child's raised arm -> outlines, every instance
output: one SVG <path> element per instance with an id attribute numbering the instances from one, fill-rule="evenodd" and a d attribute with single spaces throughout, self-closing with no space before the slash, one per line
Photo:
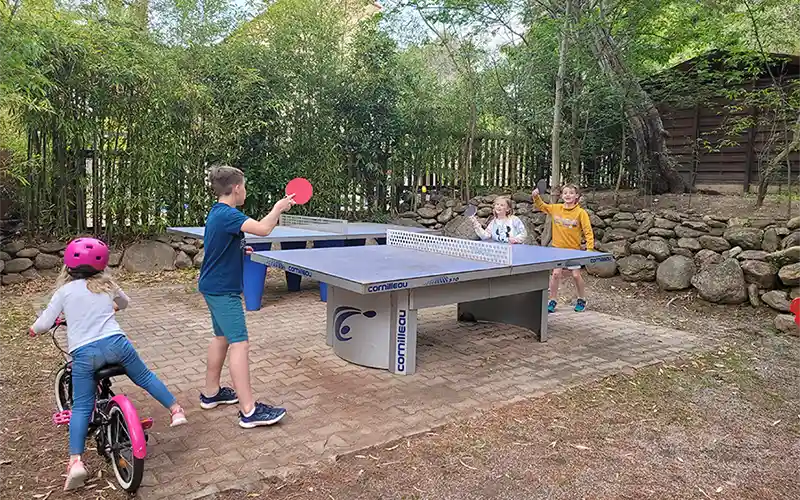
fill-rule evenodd
<path id="1" fill-rule="evenodd" d="M 63 310 L 63 302 L 64 298 L 61 288 L 54 293 L 47 307 L 31 327 L 32 333 L 40 334 L 45 332 L 52 328 L 58 318 Z"/>
<path id="2" fill-rule="evenodd" d="M 482 228 L 477 218 L 473 217 L 471 218 L 473 226 L 477 236 L 483 240 L 491 239 L 491 233 L 486 229 Z"/>
<path id="3" fill-rule="evenodd" d="M 538 189 L 534 189 L 532 193 L 533 202 L 537 209 L 545 213 L 550 214 L 552 209 L 552 205 L 545 203 L 541 197 Z"/>

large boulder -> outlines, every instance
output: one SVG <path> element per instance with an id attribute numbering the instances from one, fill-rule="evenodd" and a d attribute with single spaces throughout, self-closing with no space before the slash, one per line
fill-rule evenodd
<path id="1" fill-rule="evenodd" d="M 729 241 L 732 245 L 738 246 L 745 250 L 756 250 L 761 248 L 764 231 L 756 228 L 740 227 L 732 227 L 725 231 L 724 238 Z"/>
<path id="2" fill-rule="evenodd" d="M 777 269 L 787 265 L 800 262 L 800 246 L 795 246 L 783 250 L 771 253 L 765 256 L 764 260 L 765 260 L 773 264 Z"/>
<path id="3" fill-rule="evenodd" d="M 23 283 L 27 281 L 25 277 L 19 273 L 11 273 L 9 274 L 3 274 L 1 281 L 3 285 L 11 285 Z"/>
<path id="4" fill-rule="evenodd" d="M 627 229 L 621 228 L 612 228 L 612 229 L 604 233 L 604 242 L 622 240 L 627 240 L 635 238 L 636 234 L 632 231 Z"/>
<path id="5" fill-rule="evenodd" d="M 11 260 L 12 258 L 9 254 L 3 251 L 0 251 L 0 260 L 5 261 Z"/>
<path id="6" fill-rule="evenodd" d="M 472 240 L 477 240 L 481 239 L 477 235 L 473 226 L 473 224 L 469 218 L 462 216 L 456 216 L 444 226 L 443 231 L 444 236 Z"/>
<path id="7" fill-rule="evenodd" d="M 784 237 L 781 243 L 781 249 L 787 249 L 796 246 L 800 246 L 800 231 L 796 231 Z"/>
<path id="8" fill-rule="evenodd" d="M 672 230 L 678 225 L 678 223 L 664 218 L 660 218 L 656 217 L 654 221 L 654 226 L 657 228 Z"/>
<path id="9" fill-rule="evenodd" d="M 13 240 L 2 247 L 2 251 L 13 256 L 18 252 L 25 248 L 25 242 L 21 240 Z"/>
<path id="10" fill-rule="evenodd" d="M 742 252 L 735 256 L 739 261 L 750 260 L 754 260 L 765 261 L 768 254 L 767 252 L 760 250 L 746 250 Z"/>
<path id="11" fill-rule="evenodd" d="M 5 272 L 8 274 L 12 274 L 21 273 L 26 270 L 33 266 L 33 261 L 28 258 L 14 258 L 14 259 L 7 261 L 5 267 Z"/>
<path id="12" fill-rule="evenodd" d="M 418 209 L 417 212 L 421 218 L 426 219 L 434 219 L 442 211 L 435 207 L 425 206 Z"/>
<path id="13" fill-rule="evenodd" d="M 780 312 L 789 312 L 790 308 L 790 302 L 787 293 L 781 290 L 773 290 L 763 294 L 760 299 L 770 307 Z"/>
<path id="14" fill-rule="evenodd" d="M 617 265 L 622 278 L 627 281 L 654 281 L 656 276 L 657 265 L 656 261 L 648 259 L 641 255 L 636 254 L 624 258 L 618 261 Z"/>
<path id="15" fill-rule="evenodd" d="M 786 224 L 786 227 L 790 230 L 794 231 L 800 229 L 800 216 L 791 218 Z"/>
<path id="16" fill-rule="evenodd" d="M 690 228 L 683 225 L 679 225 L 674 228 L 675 235 L 679 238 L 698 238 L 704 234 L 704 233 L 695 229 Z"/>
<path id="17" fill-rule="evenodd" d="M 175 269 L 175 250 L 168 244 L 157 241 L 144 241 L 133 245 L 127 248 L 123 254 L 122 263 L 122 267 L 127 271 L 136 273 L 151 272 L 156 272 Z"/>
<path id="18" fill-rule="evenodd" d="M 175 268 L 180 269 L 184 269 L 191 268 L 193 264 L 193 260 L 187 253 L 183 251 L 179 251 L 175 259 Z"/>
<path id="19" fill-rule="evenodd" d="M 65 249 L 66 248 L 66 244 L 62 242 L 58 241 L 53 241 L 49 242 L 46 242 L 40 245 L 38 248 L 41 252 L 46 253 L 55 254 Z"/>
<path id="20" fill-rule="evenodd" d="M 16 253 L 16 258 L 25 258 L 34 259 L 40 252 L 38 248 L 29 247 L 23 249 Z"/>
<path id="21" fill-rule="evenodd" d="M 791 287 L 795 286 L 800 285 L 800 262 L 788 265 L 782 267 L 778 272 L 778 276 L 782 283 L 786 286 Z"/>
<path id="22" fill-rule="evenodd" d="M 769 228 L 765 230 L 764 235 L 762 242 L 762 250 L 769 252 L 774 252 L 780 249 L 781 241 L 775 228 Z"/>
<path id="23" fill-rule="evenodd" d="M 649 230 L 648 233 L 649 235 L 654 236 L 665 238 L 675 238 L 675 231 L 656 227 Z"/>
<path id="24" fill-rule="evenodd" d="M 630 253 L 647 256 L 652 255 L 657 261 L 661 262 L 667 259 L 670 255 L 670 247 L 665 241 L 644 240 L 642 241 L 636 241 L 630 245 Z"/>
<path id="25" fill-rule="evenodd" d="M 795 321 L 794 315 L 790 314 L 780 314 L 775 317 L 774 322 L 775 328 L 782 332 L 790 334 L 796 336 L 800 336 L 800 328 Z"/>
<path id="26" fill-rule="evenodd" d="M 204 258 L 204 249 L 200 249 L 200 250 L 193 260 L 193 266 L 199 270 L 202 266 Z"/>
<path id="27" fill-rule="evenodd" d="M 439 223 L 445 224 L 451 220 L 453 218 L 454 214 L 452 208 L 446 207 L 436 218 Z"/>
<path id="28" fill-rule="evenodd" d="M 743 271 L 746 282 L 757 285 L 762 289 L 769 289 L 774 288 L 777 276 L 777 271 L 771 264 L 762 261 L 746 260 L 741 263 L 741 267 Z"/>
<path id="29" fill-rule="evenodd" d="M 694 261 L 690 258 L 678 255 L 675 255 L 668 258 L 658 266 L 656 274 L 656 280 L 660 288 L 664 290 L 682 290 L 691 287 L 691 280 L 697 270 Z"/>
<path id="30" fill-rule="evenodd" d="M 618 240 L 599 244 L 598 249 L 611 254 L 617 260 L 627 257 L 630 253 L 630 244 L 625 240 Z"/>
<path id="31" fill-rule="evenodd" d="M 609 278 L 615 276 L 617 272 L 617 264 L 616 260 L 612 258 L 612 259 L 590 263 L 585 266 L 588 274 L 602 278 Z"/>
<path id="32" fill-rule="evenodd" d="M 61 258 L 58 256 L 45 253 L 39 253 L 34 260 L 34 265 L 37 269 L 42 270 L 51 269 L 61 265 Z"/>
<path id="33" fill-rule="evenodd" d="M 678 238 L 678 245 L 680 248 L 684 248 L 694 252 L 701 250 L 703 248 L 698 239 L 692 238 Z"/>
<path id="34" fill-rule="evenodd" d="M 120 264 L 122 260 L 123 253 L 119 251 L 111 251 L 109 254 L 109 266 L 112 267 L 118 267 Z"/>
<path id="35" fill-rule="evenodd" d="M 646 234 L 655 227 L 655 216 L 652 214 L 647 214 L 642 221 L 637 230 L 637 234 Z"/>
<path id="36" fill-rule="evenodd" d="M 714 251 L 710 250 L 704 248 L 695 254 L 694 258 L 694 262 L 698 269 L 702 269 L 706 267 L 711 265 L 718 264 L 724 260 L 725 260 L 721 255 Z"/>
<path id="37" fill-rule="evenodd" d="M 700 296 L 709 302 L 725 304 L 739 304 L 745 302 L 748 298 L 744 274 L 737 260 L 729 258 L 719 264 L 706 267 L 692 278 L 691 283 L 697 289 Z"/>
<path id="38" fill-rule="evenodd" d="M 698 240 L 702 248 L 714 251 L 719 253 L 730 249 L 731 247 L 730 243 L 723 237 L 704 235 L 700 236 Z"/>

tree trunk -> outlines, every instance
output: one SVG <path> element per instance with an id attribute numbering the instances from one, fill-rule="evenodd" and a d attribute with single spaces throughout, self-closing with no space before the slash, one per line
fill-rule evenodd
<path id="1" fill-rule="evenodd" d="M 800 113 L 799 113 L 792 130 L 792 139 L 780 153 L 773 157 L 763 171 L 760 176 L 758 192 L 755 207 L 760 208 L 763 204 L 770 181 L 776 170 L 780 167 L 782 162 L 788 159 L 789 155 L 794 151 L 800 147 Z"/>
<path id="2" fill-rule="evenodd" d="M 669 135 L 664 128 L 659 112 L 649 96 L 643 89 L 636 78 L 622 61 L 617 45 L 606 28 L 598 24 L 592 28 L 592 48 L 602 71 L 614 85 L 618 87 L 626 98 L 625 112 L 636 147 L 636 155 L 639 167 L 650 180 L 653 194 L 686 192 L 689 188 L 677 170 L 677 164 L 667 148 L 665 138 Z"/>
<path id="3" fill-rule="evenodd" d="M 617 206 L 619 205 L 619 193 L 624 172 L 623 168 L 626 154 L 627 138 L 625 126 L 623 121 L 622 128 L 622 135 L 621 150 L 618 174 L 616 182 L 615 190 L 614 195 L 614 205 Z"/>
<path id="4" fill-rule="evenodd" d="M 588 112 L 587 115 L 587 121 L 583 131 L 579 134 L 580 122 L 580 112 L 581 106 L 577 98 L 581 91 L 583 84 L 583 76 L 577 73 L 573 79 L 572 92 L 571 121 L 571 127 L 572 131 L 570 139 L 571 152 L 570 173 L 569 179 L 571 183 L 580 184 L 581 180 L 581 156 L 583 144 L 585 138 L 588 130 Z"/>
<path id="5" fill-rule="evenodd" d="M 570 20 L 571 0 L 567 0 L 561 36 L 559 51 L 559 58 L 557 75 L 555 85 L 554 108 L 553 124 L 551 134 L 551 185 L 553 189 L 561 185 L 560 156 L 560 134 L 562 118 L 563 96 L 564 77 L 566 69 L 566 57 L 568 42 Z"/>

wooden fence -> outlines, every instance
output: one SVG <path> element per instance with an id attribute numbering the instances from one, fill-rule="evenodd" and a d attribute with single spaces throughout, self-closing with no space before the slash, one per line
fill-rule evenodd
<path id="1" fill-rule="evenodd" d="M 32 132 L 29 137 L 30 157 L 36 159 L 30 166 L 29 185 L 23 189 L 21 216 L 32 231 L 69 233 L 92 232 L 100 234 L 145 233 L 162 230 L 165 226 L 202 224 L 212 199 L 205 182 L 208 166 L 194 158 L 181 165 L 164 165 L 156 179 L 141 180 L 136 177 L 136 160 L 106 140 L 96 150 L 71 149 L 55 138 L 42 132 Z M 468 184 L 471 195 L 493 188 L 528 189 L 541 178 L 550 176 L 550 146 L 532 139 L 497 136 L 480 136 L 473 139 L 471 151 L 464 137 L 407 137 L 387 157 L 379 175 L 366 176 L 362 165 L 344 158 L 341 164 L 342 174 L 347 176 L 348 193 L 342 195 L 338 206 L 321 207 L 312 203 L 298 211 L 316 215 L 354 218 L 373 217 L 398 211 L 405 192 L 417 192 L 422 185 L 431 190 L 463 194 Z M 621 163 L 625 165 L 622 188 L 636 187 L 636 175 L 627 167 L 628 159 L 621 161 L 616 152 L 583 159 L 580 184 L 585 187 L 601 189 L 614 187 Z M 279 193 L 260 199 L 259 210 L 268 206 Z M 106 201 L 112 193 L 116 201 L 112 204 Z M 569 165 L 565 164 L 561 172 L 569 172 Z M 464 169 L 469 158 L 470 168 Z"/>

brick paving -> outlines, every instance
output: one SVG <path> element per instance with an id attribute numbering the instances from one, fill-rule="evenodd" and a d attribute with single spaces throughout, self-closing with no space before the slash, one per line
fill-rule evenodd
<path id="1" fill-rule="evenodd" d="M 236 407 L 221 407 L 206 412 L 198 407 L 198 394 L 204 383 L 205 355 L 212 329 L 204 300 L 190 285 L 128 290 L 132 306 L 117 317 L 145 361 L 164 381 L 186 408 L 190 425 L 172 429 L 165 410 L 126 379 L 115 382 L 136 404 L 141 416 L 150 415 L 156 419 L 149 443 L 145 477 L 139 496 L 146 500 L 173 497 L 197 497 L 273 475 L 281 475 L 345 453 L 423 431 L 496 405 L 507 404 L 634 367 L 646 366 L 692 348 L 698 340 L 689 333 L 638 323 L 590 311 L 578 314 L 568 310 L 550 316 L 550 341 L 539 344 L 526 329 L 502 325 L 457 323 L 455 306 L 421 310 L 419 315 L 418 370 L 414 376 L 393 376 L 388 372 L 352 365 L 336 357 L 325 343 L 325 308 L 313 283 L 305 283 L 303 291 L 289 294 L 273 276 L 261 311 L 246 313 L 252 346 L 250 352 L 252 385 L 259 400 L 287 407 L 289 414 L 278 426 L 248 430 L 238 428 Z M 222 383 L 231 384 L 226 365 Z"/>

